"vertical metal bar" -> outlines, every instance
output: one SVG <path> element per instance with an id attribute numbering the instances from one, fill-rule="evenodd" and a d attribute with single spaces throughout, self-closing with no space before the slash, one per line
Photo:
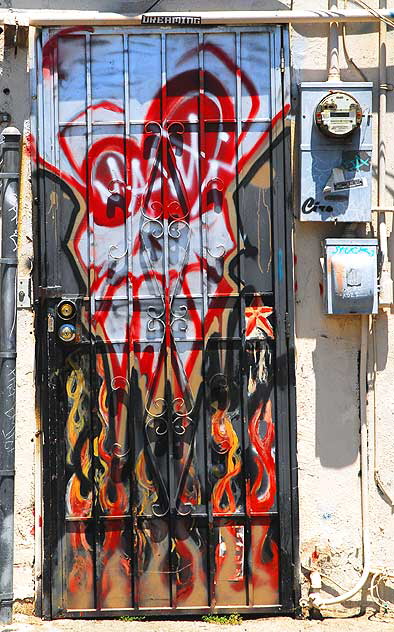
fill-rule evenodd
<path id="1" fill-rule="evenodd" d="M 133 212 L 134 208 L 131 167 L 132 163 L 132 156 L 128 156 L 128 150 L 126 149 L 126 209 L 130 208 L 130 217 L 128 223 L 128 269 L 130 268 L 131 274 L 127 284 L 129 301 L 129 325 L 128 323 L 130 345 L 129 354 L 129 380 L 130 384 L 129 399 L 129 411 L 128 415 L 130 431 L 130 467 L 131 471 L 130 484 L 130 497 L 132 522 L 131 529 L 131 570 L 132 592 L 132 604 L 134 609 L 139 609 L 138 596 L 139 592 L 138 577 L 138 529 L 137 519 L 138 501 L 133 491 L 137 489 L 137 478 L 135 470 L 136 458 L 136 443 L 135 434 L 136 430 L 135 409 L 134 401 L 138 401 L 138 386 L 135 382 L 135 345 L 132 336 L 133 329 L 131 320 L 134 310 L 134 292 L 138 293 L 133 284 L 134 275 L 133 264 Z M 132 115 L 130 108 L 130 63 L 131 47 L 130 43 L 131 33 L 126 34 L 127 42 L 127 60 L 125 60 L 125 71 L 127 75 L 125 79 L 125 85 L 127 92 L 125 94 L 126 148 L 130 146 L 126 143 L 130 135 Z"/>
<path id="2" fill-rule="evenodd" d="M 43 499 L 44 511 L 44 521 L 43 538 L 44 542 L 43 603 L 43 614 L 46 619 L 50 619 L 55 609 L 54 603 L 60 598 L 55 588 L 54 573 L 58 535 L 56 531 L 56 481 L 53 475 L 56 471 L 56 418 L 54 407 L 56 388 L 53 377 L 54 371 L 50 371 L 50 361 L 54 359 L 52 337 L 48 330 L 49 309 L 47 300 L 43 297 L 40 301 L 40 333 L 46 343 L 42 353 L 42 383 L 40 397 L 41 410 L 45 411 L 43 421 L 43 446 L 45 466 L 43 472 L 43 485 L 46 492 Z M 44 84 L 43 69 L 43 50 L 50 38 L 50 31 L 46 28 L 42 34 L 42 47 L 38 47 L 38 59 L 40 76 L 39 85 L 39 119 L 38 156 L 40 207 L 41 216 L 40 225 L 41 242 L 38 249 L 41 263 L 39 285 L 43 287 L 57 285 L 57 263 L 53 254 L 56 247 L 54 232 L 52 225 L 52 209 L 46 208 L 50 193 L 47 187 L 45 172 L 40 163 L 40 158 L 51 165 L 54 140 L 52 88 L 52 54 L 48 52 L 49 72 Z M 37 340 L 37 348 L 42 349 Z"/>
<path id="3" fill-rule="evenodd" d="M 38 617 L 43 617 L 43 596 L 42 587 L 43 567 L 42 563 L 43 553 L 43 531 L 42 527 L 43 505 L 43 471 L 42 424 L 41 415 L 35 414 L 36 427 L 34 445 L 35 456 L 34 461 L 34 500 L 35 512 L 34 523 L 35 531 L 34 554 L 35 596 L 35 612 Z M 39 43 L 36 39 L 36 30 L 32 27 L 29 31 L 29 66 L 31 101 L 31 114 L 30 118 L 31 134 L 39 143 L 38 136 L 39 104 L 42 103 L 41 98 L 39 72 Z M 37 206 L 34 204 L 32 216 L 33 231 L 39 234 L 37 241 L 41 243 L 41 232 L 38 221 Z M 41 264 L 39 260 L 33 275 L 33 288 L 38 286 L 37 280 L 40 274 Z M 38 186 L 37 178 L 32 178 L 33 199 L 38 200 Z M 41 352 L 38 348 L 36 337 L 36 366 L 42 368 Z M 36 396 L 37 410 L 40 410 L 39 398 L 40 394 L 39 382 L 37 382 Z M 36 254 L 36 244 L 33 242 L 34 258 Z M 33 160 L 37 160 L 36 155 Z"/>
<path id="4" fill-rule="evenodd" d="M 50 90 L 46 92 L 48 103 L 48 111 L 50 119 L 50 134 L 51 132 L 50 142 L 46 147 L 48 158 L 45 156 L 50 165 L 57 165 L 56 158 L 57 158 L 56 151 L 57 141 L 55 132 L 57 128 L 56 123 L 56 108 L 57 86 L 57 41 L 55 46 L 51 48 L 50 59 L 50 74 L 49 78 L 50 84 Z M 52 233 L 49 245 L 51 249 L 51 253 L 50 264 L 53 269 L 53 277 L 51 285 L 59 286 L 59 268 L 58 245 L 58 218 L 57 205 L 51 201 L 50 208 L 52 214 L 51 229 Z M 58 183 L 55 184 L 58 200 Z"/>
<path id="5" fill-rule="evenodd" d="M 41 413 L 40 419 L 42 432 L 37 438 L 42 450 L 42 465 L 47 465 L 41 470 L 42 486 L 40 491 L 36 487 L 36 492 L 41 493 L 41 503 L 44 528 L 41 528 L 42 546 L 42 598 L 41 602 L 42 606 L 42 616 L 49 619 L 52 611 L 51 596 L 51 546 L 50 529 L 45 528 L 50 518 L 52 498 L 50 492 L 50 465 L 49 441 L 45 442 L 44 438 L 48 425 L 48 405 L 43 402 L 48 402 L 48 383 L 45 378 L 48 374 L 47 351 L 39 341 L 39 335 L 37 335 L 36 344 L 36 362 L 40 369 L 40 379 L 38 397 L 39 409 Z M 39 157 L 45 157 L 45 145 L 44 118 L 45 104 L 44 97 L 42 48 L 46 43 L 48 36 L 48 31 L 44 30 L 41 37 L 36 43 L 37 59 L 37 128 L 36 132 L 37 144 L 37 154 L 34 158 L 37 164 L 37 176 L 34 180 L 38 189 L 38 195 L 40 202 L 39 211 L 43 211 L 40 216 L 45 217 L 44 207 L 45 195 L 45 181 L 40 170 Z M 46 245 L 46 222 L 37 217 L 36 223 L 39 236 L 34 245 L 34 258 L 38 265 L 34 266 L 33 274 L 37 274 L 36 287 L 47 286 Z M 47 332 L 44 328 L 46 323 L 46 311 L 42 299 L 39 304 L 40 309 L 37 321 L 40 323 L 37 332 L 41 331 L 42 339 L 47 341 Z M 42 494 L 42 489 L 46 489 L 46 495 Z M 32 133 L 34 138 L 34 127 Z"/>
<path id="6" fill-rule="evenodd" d="M 208 390 L 206 379 L 206 354 L 207 338 L 205 326 L 205 321 L 208 311 L 208 289 L 207 266 L 203 264 L 207 257 L 208 244 L 207 239 L 207 226 L 204 215 L 204 190 L 208 183 L 206 178 L 204 164 L 206 160 L 204 100 L 204 35 L 201 31 L 198 35 L 199 49 L 199 97 L 198 101 L 199 115 L 199 158 L 200 206 L 200 236 L 202 251 L 202 285 L 203 307 L 202 319 L 203 353 L 202 363 L 203 397 L 203 411 L 205 448 L 206 452 L 205 463 L 205 482 L 206 504 L 208 518 L 207 533 L 207 577 L 208 603 L 211 607 L 215 607 L 215 548 L 213 515 L 211 498 L 212 492 L 212 486 L 210 482 L 210 473 L 212 468 L 211 455 L 211 435 L 209 431 L 210 421 L 207 409 Z"/>
<path id="7" fill-rule="evenodd" d="M 98 590 L 100 580 L 97 559 L 100 543 L 100 532 L 101 524 L 99 519 L 98 500 L 98 495 L 96 487 L 96 471 L 98 464 L 98 456 L 96 452 L 95 429 L 97 422 L 97 407 L 98 395 L 96 361 L 96 344 L 92 323 L 95 311 L 95 294 L 91 289 L 94 283 L 94 254 L 95 250 L 94 237 L 94 219 L 93 208 L 89 205 L 90 191 L 90 179 L 91 167 L 89 163 L 89 149 L 92 145 L 92 90 L 91 67 L 91 36 L 88 32 L 85 37 L 86 61 L 86 114 L 87 136 L 86 151 L 87 155 L 86 166 L 86 200 L 89 247 L 88 282 L 90 312 L 89 314 L 90 364 L 91 404 L 93 401 L 93 409 L 91 413 L 92 468 L 93 472 L 92 483 L 92 493 L 93 503 L 92 512 L 94 539 L 94 549 L 93 553 L 94 565 L 94 576 L 96 580 L 93 587 L 95 609 L 100 608 Z"/>
<path id="8" fill-rule="evenodd" d="M 290 462 L 288 424 L 289 415 L 288 404 L 288 362 L 286 332 L 286 319 L 287 297 L 285 259 L 286 253 L 285 230 L 285 216 L 286 202 L 285 197 L 283 151 L 284 118 L 283 113 L 278 125 L 276 134 L 281 142 L 272 144 L 271 161 L 271 183 L 275 179 L 275 187 L 272 187 L 273 233 L 274 252 L 275 306 L 277 331 L 276 336 L 276 419 L 277 445 L 280 458 L 277 463 L 278 490 L 278 505 L 280 520 L 280 576 L 279 583 L 281 604 L 287 610 L 292 609 L 292 516 L 289 510 L 291 485 L 290 476 Z M 272 117 L 282 110 L 282 89 L 280 65 L 280 31 L 278 26 L 270 36 L 271 66 L 271 93 Z"/>
<path id="9" fill-rule="evenodd" d="M 44 458 L 47 465 L 43 472 L 43 482 L 46 493 L 43 499 L 44 509 L 44 527 L 43 531 L 44 547 L 43 603 L 44 617 L 50 620 L 60 597 L 57 584 L 54 580 L 55 574 L 54 569 L 57 559 L 58 536 L 56 519 L 57 513 L 57 482 L 55 477 L 57 456 L 56 451 L 57 440 L 56 407 L 56 371 L 51 370 L 55 361 L 52 336 L 48 330 L 50 312 L 47 299 L 43 297 L 40 302 L 41 331 L 46 343 L 45 347 L 42 351 L 42 380 L 41 399 L 45 412 L 43 427 L 43 438 Z M 53 31 L 45 29 L 42 34 L 42 47 L 38 47 L 38 59 L 40 76 L 38 97 L 40 98 L 38 152 L 37 158 L 40 177 L 39 184 L 41 219 L 39 223 L 41 240 L 39 253 L 41 264 L 39 286 L 44 287 L 58 285 L 58 263 L 56 254 L 57 238 L 56 230 L 55 205 L 49 205 L 52 183 L 48 184 L 41 160 L 53 165 L 55 140 L 53 90 L 53 50 L 48 51 L 46 61 L 49 72 L 44 81 L 44 66 L 43 51 L 53 35 Z"/>
<path id="10" fill-rule="evenodd" d="M 248 401 L 246 379 L 243 369 L 244 363 L 244 349 L 243 320 L 245 312 L 245 293 L 238 286 L 239 298 L 238 307 L 241 326 L 242 346 L 240 351 L 241 373 L 240 398 L 242 433 L 242 449 L 245 519 L 244 527 L 245 549 L 245 554 L 244 566 L 246 578 L 247 601 L 247 605 L 253 605 L 253 592 L 252 571 L 250 563 L 251 545 L 251 530 L 248 492 L 249 472 L 247 468 L 248 424 L 249 420 L 248 409 Z M 243 204 L 243 193 L 240 189 L 240 182 L 239 178 L 238 165 L 242 157 L 242 146 L 238 143 L 242 133 L 242 87 L 241 32 L 236 32 L 236 66 L 237 70 L 236 83 L 236 187 L 237 195 L 235 199 L 237 206 L 237 251 L 240 252 L 241 242 L 240 232 Z M 238 278 L 242 278 L 241 262 L 243 259 L 239 256 L 239 273 Z"/>
<path id="11" fill-rule="evenodd" d="M 167 180 L 170 176 L 168 164 L 169 144 L 166 115 L 167 111 L 167 69 L 166 46 L 166 33 L 161 33 L 162 75 L 162 142 L 161 146 L 162 154 L 161 158 L 162 170 L 162 195 L 164 232 L 163 236 L 164 248 L 163 254 L 165 287 L 164 288 L 165 322 L 165 328 L 164 337 L 166 353 L 166 400 L 170 392 L 172 398 L 171 379 L 172 375 L 171 362 L 171 308 L 170 291 L 168 231 L 169 227 L 168 208 L 168 185 Z M 173 609 L 176 605 L 176 583 L 172 560 L 173 537 L 174 533 L 173 522 L 176 510 L 175 501 L 175 484 L 173 434 L 172 417 L 173 404 L 172 400 L 167 402 L 168 410 L 167 424 L 168 428 L 168 461 L 169 501 L 169 551 L 170 587 L 170 603 Z"/>
<path id="12" fill-rule="evenodd" d="M 92 144 L 92 95 L 91 72 L 91 35 L 86 33 L 86 113 L 87 135 L 87 155 Z M 95 310 L 95 295 L 90 290 L 94 282 L 94 216 L 89 204 L 87 204 L 88 212 L 89 253 L 89 277 L 88 281 L 90 300 L 90 326 Z M 86 181 L 87 200 L 88 202 L 90 185 L 89 176 L 89 164 L 87 164 Z M 90 334 L 92 338 L 92 332 Z"/>
<path id="13" fill-rule="evenodd" d="M 53 99 L 53 50 L 49 47 L 46 52 L 46 58 L 45 62 L 47 66 L 46 71 L 45 84 L 43 78 L 43 72 L 41 69 L 41 97 L 40 120 L 41 130 L 45 130 L 40 137 L 39 154 L 41 161 L 51 165 L 54 165 L 54 148 Z M 40 168 L 42 201 L 46 208 L 44 216 L 46 218 L 42 222 L 45 240 L 42 252 L 46 254 L 43 258 L 43 271 L 41 281 L 46 286 L 58 286 L 58 266 L 57 257 L 55 254 L 57 241 L 56 237 L 55 224 L 53 216 L 55 206 L 48 204 L 50 197 L 50 191 L 47 191 L 44 179 L 44 173 Z M 42 35 L 42 45 L 43 49 L 47 46 L 51 33 L 46 29 Z M 40 68 L 43 67 L 42 51 L 40 51 Z M 49 260 L 51 263 L 50 267 L 48 264 Z"/>
<path id="14" fill-rule="evenodd" d="M 56 44 L 53 48 L 53 65 L 52 69 L 53 91 L 53 96 L 51 103 L 53 110 L 52 114 L 53 118 L 53 134 L 52 153 L 53 159 L 50 164 L 55 166 L 61 177 L 60 166 L 60 147 L 58 139 L 59 137 L 59 93 L 58 70 L 58 38 Z M 61 254 L 62 246 L 60 236 L 61 235 L 60 224 L 59 210 L 61 195 L 61 187 L 58 179 L 56 179 L 55 188 L 57 202 L 53 204 L 55 216 L 53 222 L 55 233 L 55 261 L 51 264 L 56 266 L 57 273 L 56 276 L 56 285 L 60 287 L 63 285 L 62 272 L 59 262 L 61 261 Z"/>
<path id="15" fill-rule="evenodd" d="M 18 228 L 18 211 L 19 177 L 13 176 L 2 181 L 1 207 L 2 213 L 0 274 L 1 282 L 0 323 L 0 471 L 0 622 L 11 623 L 12 617 L 13 589 L 14 500 L 15 458 L 16 387 L 16 307 Z M 3 133 L 4 142 L 2 154 L 4 172 L 15 173 L 19 172 L 20 143 L 20 132 L 15 128 L 6 128 Z"/>
<path id="16" fill-rule="evenodd" d="M 127 312 L 127 336 L 128 372 L 129 393 L 128 402 L 128 428 L 127 439 L 131 457 L 131 463 L 129 481 L 130 488 L 129 510 L 132 517 L 130 525 L 132 551 L 134 550 L 136 539 L 135 529 L 133 519 L 135 512 L 133 493 L 135 477 L 134 465 L 135 461 L 134 446 L 134 418 L 132 402 L 132 384 L 131 375 L 134 364 L 133 342 L 132 338 L 133 296 L 132 274 L 133 268 L 132 245 L 132 230 L 133 216 L 131 211 L 128 219 L 128 211 L 131 207 L 131 174 L 128 170 L 128 141 L 130 130 L 129 59 L 129 36 L 126 32 L 123 36 L 124 70 L 124 111 L 125 115 L 124 138 L 124 149 L 125 207 L 125 240 L 127 248 L 127 269 L 126 288 L 128 305 Z M 135 597 L 135 557 L 132 552 L 130 557 L 131 571 L 131 591 L 132 607 L 136 608 Z"/>
<path id="17" fill-rule="evenodd" d="M 32 135 L 36 130 L 37 146 L 37 156 L 33 157 L 37 160 L 37 170 L 39 173 L 39 156 L 44 157 L 45 153 L 44 145 L 45 141 L 44 124 L 44 93 L 42 48 L 44 46 L 47 35 L 46 29 L 42 34 L 42 40 L 37 40 L 36 48 L 37 54 L 37 124 L 37 129 L 32 128 Z M 46 281 L 45 250 L 45 222 L 37 222 L 39 229 L 39 242 L 36 255 L 39 257 L 39 285 L 47 285 Z M 38 190 L 40 200 L 44 201 L 45 197 L 44 182 L 41 176 L 38 182 Z"/>
<path id="18" fill-rule="evenodd" d="M 241 135 L 242 131 L 242 92 L 241 69 L 241 34 L 238 30 L 236 33 L 236 67 L 237 71 L 236 76 L 236 119 L 237 141 L 238 141 Z"/>
<path id="19" fill-rule="evenodd" d="M 293 216 L 291 212 L 291 165 L 290 120 L 287 116 L 284 123 L 284 140 L 282 146 L 284 187 L 285 185 L 285 233 L 287 300 L 287 312 L 289 316 L 289 329 L 287 342 L 288 358 L 288 379 L 289 441 L 290 463 L 291 493 L 292 537 L 293 601 L 293 607 L 297 608 L 301 594 L 301 590 L 299 574 L 299 524 L 298 487 L 296 405 L 295 351 L 294 330 L 294 291 L 293 268 Z M 289 27 L 281 26 L 281 45 L 284 53 L 285 71 L 282 75 L 282 110 L 290 101 L 290 62 L 289 39 Z"/>
<path id="20" fill-rule="evenodd" d="M 56 534 L 62 534 L 65 527 L 65 490 L 66 486 L 65 479 L 65 447 L 63 426 L 57 422 L 62 417 L 63 407 L 58 405 L 57 380 L 53 379 L 55 411 L 52 429 L 55 440 L 56 478 L 56 491 L 54 501 L 55 514 L 51 517 L 56 526 Z M 60 175 L 59 119 L 58 61 L 58 38 L 53 48 L 51 73 L 53 90 L 51 102 L 52 114 L 52 152 L 53 160 L 52 164 Z M 51 205 L 53 215 L 50 221 L 54 231 L 55 238 L 53 246 L 54 257 L 48 263 L 56 266 L 56 285 L 62 288 L 62 272 L 59 264 L 62 245 L 60 241 L 60 214 L 59 210 L 61 195 L 59 178 L 51 185 L 56 193 L 55 201 Z M 65 588 L 66 577 L 64 572 L 65 546 L 64 538 L 58 537 L 56 543 L 57 555 L 53 556 L 53 573 L 52 586 L 55 591 L 57 583 L 61 585 L 56 606 L 62 610 L 66 607 Z M 52 351 L 48 360 L 52 363 L 51 370 L 55 372 L 59 368 L 55 344 L 52 335 Z M 55 361 L 57 366 L 52 366 Z"/>

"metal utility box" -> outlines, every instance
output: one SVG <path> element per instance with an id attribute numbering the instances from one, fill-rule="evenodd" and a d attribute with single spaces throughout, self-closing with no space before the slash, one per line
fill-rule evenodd
<path id="1" fill-rule="evenodd" d="M 372 83 L 366 82 L 359 83 L 337 82 L 327 83 L 309 82 L 300 84 L 301 99 L 300 138 L 300 220 L 308 221 L 366 222 L 371 220 L 372 139 Z M 331 120 L 333 134 L 329 133 L 325 124 L 327 117 Z M 346 126 L 346 120 L 354 119 L 355 124 Z M 341 106 L 349 108 L 348 112 L 341 110 Z"/>
<path id="2" fill-rule="evenodd" d="M 323 240 L 324 262 L 324 297 L 325 313 L 330 314 L 376 314 L 378 310 L 377 267 L 378 239 L 331 239 Z"/>

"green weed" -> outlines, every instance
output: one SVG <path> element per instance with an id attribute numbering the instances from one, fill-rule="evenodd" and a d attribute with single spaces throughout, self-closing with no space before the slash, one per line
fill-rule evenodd
<path id="1" fill-rule="evenodd" d="M 228 615 L 218 615 L 212 614 L 203 616 L 202 621 L 209 623 L 221 625 L 239 625 L 243 622 L 241 615 L 237 613 L 233 613 Z"/>
<path id="2" fill-rule="evenodd" d="M 133 621 L 141 621 L 145 620 L 146 617 L 144 616 L 132 615 L 128 615 L 126 616 L 122 616 L 118 618 L 122 621 L 128 622 Z"/>

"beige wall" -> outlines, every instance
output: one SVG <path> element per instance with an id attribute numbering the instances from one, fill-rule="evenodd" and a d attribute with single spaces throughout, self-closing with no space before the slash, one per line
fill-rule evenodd
<path id="1" fill-rule="evenodd" d="M 347 589 L 355 584 L 362 569 L 362 553 L 359 463 L 358 372 L 358 355 L 360 344 L 360 321 L 358 317 L 326 317 L 322 313 L 319 285 L 322 279 L 319 263 L 321 238 L 342 235 L 342 227 L 295 222 L 296 279 L 298 287 L 296 302 L 297 411 L 300 511 L 301 561 L 306 567 L 311 566 L 315 547 L 319 555 L 319 564 L 325 573 Z M 369 338 L 368 406 L 370 473 L 370 513 L 372 553 L 372 568 L 394 566 L 393 516 L 391 506 L 378 491 L 373 478 L 374 455 L 373 451 L 375 410 L 378 465 L 384 485 L 394 499 L 394 451 L 391 437 L 394 408 L 393 371 L 394 320 L 388 309 L 376 316 Z M 373 190 L 373 206 L 377 206 L 376 185 L 377 159 L 377 116 L 379 79 L 378 68 L 378 26 L 357 24 L 347 26 L 346 42 L 349 55 L 373 84 L 373 171 L 375 175 Z M 327 26 L 314 28 L 309 25 L 292 29 L 293 96 L 297 96 L 296 84 L 301 81 L 326 80 Z M 389 91 L 387 101 L 386 135 L 387 157 L 387 203 L 393 206 L 393 174 L 394 148 L 392 140 L 394 97 Z M 361 77 L 354 68 L 346 63 L 341 40 L 340 60 L 341 78 L 345 81 L 361 81 Z M 388 34 L 388 81 L 393 80 L 393 33 Z M 389 257 L 393 255 L 392 221 L 389 215 Z M 294 8 L 316 8 L 316 3 L 298 2 Z M 361 595 L 357 595 L 347 607 L 357 607 Z M 373 226 L 367 225 L 367 234 L 377 234 Z M 374 372 L 374 347 L 376 351 L 376 376 Z M 331 582 L 323 582 L 328 586 L 335 588 Z"/>
<path id="2" fill-rule="evenodd" d="M 323 571 L 347 589 L 358 579 L 362 567 L 362 555 L 359 462 L 358 356 L 360 343 L 360 322 L 358 317 L 327 317 L 323 315 L 319 284 L 322 280 L 320 265 L 320 240 L 325 237 L 342 235 L 342 226 L 301 223 L 296 220 L 294 237 L 297 260 L 295 275 L 298 288 L 296 294 L 296 358 L 301 560 L 305 568 L 311 565 L 312 553 L 316 550 Z M 31 311 L 20 311 L 18 321 L 18 344 L 17 441 L 15 591 L 17 597 L 24 598 L 33 596 L 34 522 L 34 478 L 33 455 L 35 430 L 33 358 L 34 354 L 33 321 Z M 390 494 L 394 498 L 394 317 L 389 313 L 381 313 L 374 321 L 377 374 L 373 374 L 373 337 L 371 332 L 369 348 L 370 363 L 368 410 L 370 429 L 370 464 L 373 468 L 373 426 L 376 419 L 378 461 L 382 480 Z M 297 109 L 297 84 L 301 81 L 326 80 L 327 25 L 301 25 L 291 31 L 293 106 Z M 12 123 L 22 129 L 29 116 L 27 60 L 26 48 L 20 47 L 15 58 L 13 48 L 8 50 L 1 65 L 0 109 L 12 113 Z M 350 55 L 374 85 L 374 161 L 376 174 L 377 142 L 378 37 L 376 25 L 359 24 L 347 27 L 347 43 Z M 370 489 L 371 537 L 373 552 L 373 567 L 390 564 L 394 558 L 393 509 L 377 490 L 371 472 Z M 394 93 L 389 93 L 387 121 L 388 173 L 388 203 L 392 205 L 394 177 Z M 27 275 L 32 235 L 30 198 L 26 195 L 21 234 L 21 275 Z M 270 9 L 287 8 L 284 4 L 273 0 L 269 2 L 227 0 L 221 5 L 227 9 Z M 41 3 L 31 0 L 0 1 L 0 8 L 11 5 L 15 8 L 61 8 L 65 4 L 57 0 Z M 124 12 L 129 9 L 131 2 L 98 0 L 83 4 L 84 8 Z M 179 0 L 164 0 L 157 6 L 157 10 L 191 10 L 192 3 Z M 347 65 L 341 45 L 340 60 L 343 80 L 358 81 L 360 77 L 353 67 Z M 327 8 L 321 0 L 294 0 L 293 9 Z M 388 35 L 388 76 L 393 81 L 394 33 Z M 218 9 L 221 4 L 207 0 L 193 4 L 200 10 Z M 141 0 L 132 4 L 141 13 L 150 3 Z M 81 2 L 70 0 L 68 8 L 81 8 Z M 390 220 L 389 244 L 392 253 L 394 246 Z M 377 204 L 375 186 L 373 204 Z M 351 604 L 357 607 L 357 598 Z"/>

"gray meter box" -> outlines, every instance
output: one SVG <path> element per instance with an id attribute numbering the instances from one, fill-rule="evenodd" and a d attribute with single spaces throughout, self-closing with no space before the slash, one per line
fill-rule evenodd
<path id="1" fill-rule="evenodd" d="M 330 314 L 376 314 L 378 310 L 377 267 L 378 239 L 337 239 L 331 238 L 323 241 L 324 259 L 324 293 L 325 313 Z"/>
<path id="2" fill-rule="evenodd" d="M 307 221 L 367 222 L 371 220 L 372 138 L 372 83 L 331 82 L 327 83 L 310 82 L 301 84 L 300 157 L 300 220 Z M 324 97 L 331 92 L 344 92 L 353 97 L 361 106 L 362 116 L 360 126 L 347 136 L 336 138 L 331 138 L 321 132 L 315 120 L 316 108 Z"/>

